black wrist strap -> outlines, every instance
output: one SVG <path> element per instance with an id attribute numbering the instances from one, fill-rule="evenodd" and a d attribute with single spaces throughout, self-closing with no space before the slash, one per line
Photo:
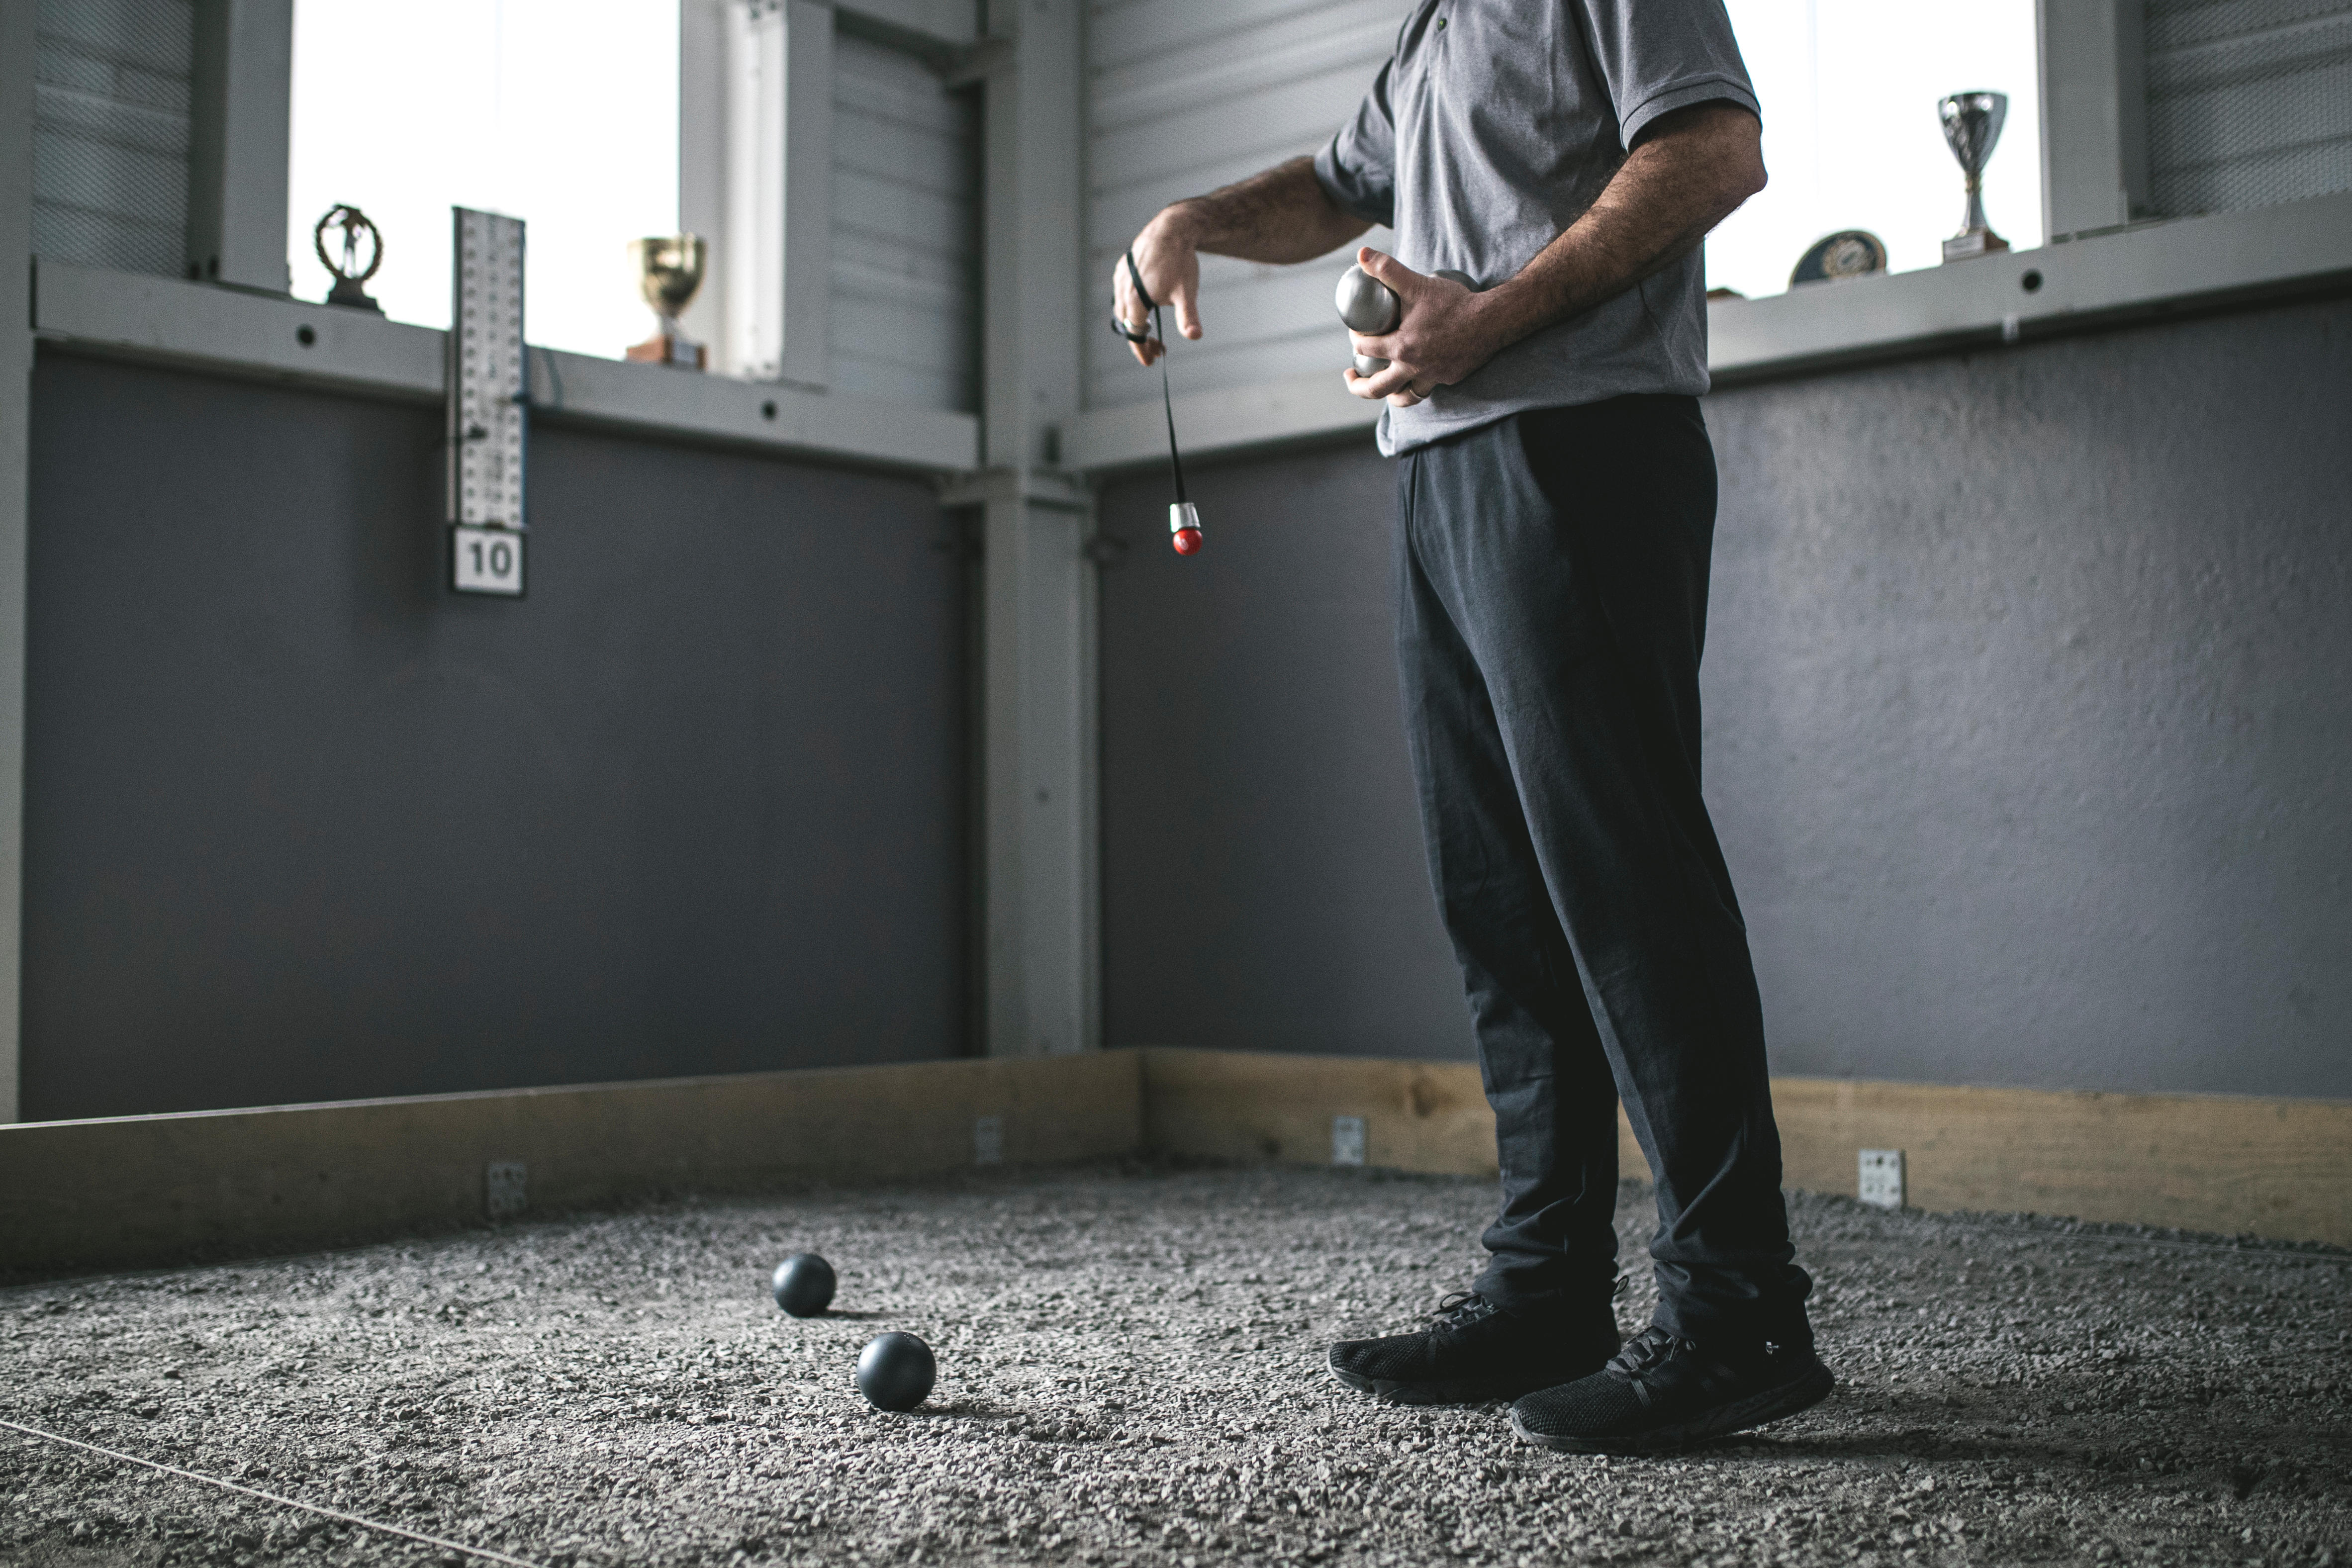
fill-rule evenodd
<path id="1" fill-rule="evenodd" d="M 1125 255 L 1125 262 L 1135 294 L 1150 313 L 1151 326 L 1148 332 L 1133 328 L 1115 314 L 1112 322 L 1113 329 L 1130 343 L 1155 343 L 1160 345 L 1163 388 L 1163 402 L 1176 501 L 1180 504 L 1188 501 L 1172 415 L 1172 396 L 1167 371 L 1167 344 L 1161 331 L 1160 307 L 1145 287 L 1130 248 Z"/>

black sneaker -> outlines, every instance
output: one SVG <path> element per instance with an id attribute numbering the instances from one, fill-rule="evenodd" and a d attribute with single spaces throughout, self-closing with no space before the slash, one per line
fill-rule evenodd
<path id="1" fill-rule="evenodd" d="M 1727 1354 L 1654 1325 L 1627 1342 L 1614 1358 L 1591 1375 L 1522 1396 L 1511 1407 L 1512 1427 L 1524 1438 L 1548 1448 L 1572 1452 L 1637 1454 L 1679 1448 L 1787 1416 L 1820 1402 L 1832 1388 L 1834 1380 L 1810 1346 L 1759 1345 Z"/>
<path id="2" fill-rule="evenodd" d="M 1328 1354 L 1328 1368 L 1341 1383 L 1391 1403 L 1414 1405 L 1465 1404 L 1509 1399 L 1577 1377 L 1599 1368 L 1618 1347 L 1619 1337 L 1606 1303 L 1599 1307 L 1590 1326 L 1572 1326 L 1565 1317 L 1524 1315 L 1507 1311 L 1475 1291 L 1449 1295 L 1437 1310 L 1438 1325 L 1422 1332 L 1337 1343 Z"/>

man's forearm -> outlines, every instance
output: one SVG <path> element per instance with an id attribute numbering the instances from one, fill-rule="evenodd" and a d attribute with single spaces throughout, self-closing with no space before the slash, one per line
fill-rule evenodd
<path id="1" fill-rule="evenodd" d="M 1598 201 L 1496 293 L 1498 306 L 1507 302 L 1512 340 L 1589 309 L 1687 256 L 1716 225 L 1764 184 L 1753 116 L 1731 105 L 1710 104 L 1681 111 L 1660 122 L 1661 134 L 1647 138 L 1631 152 Z"/>
<path id="2" fill-rule="evenodd" d="M 1369 230 L 1370 225 L 1337 208 L 1314 175 L 1312 159 L 1302 156 L 1217 191 L 1175 203 L 1162 214 L 1162 220 L 1177 225 L 1196 250 L 1264 263 L 1285 264 L 1305 261 L 1326 254 Z"/>

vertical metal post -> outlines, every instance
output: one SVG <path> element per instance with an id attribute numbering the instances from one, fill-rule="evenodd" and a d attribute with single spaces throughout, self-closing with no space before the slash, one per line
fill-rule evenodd
<path id="1" fill-rule="evenodd" d="M 2145 0 L 2039 0 L 2040 78 L 2045 232 L 2052 239 L 2109 228 L 2149 215 L 2144 49 Z"/>
<path id="2" fill-rule="evenodd" d="M 987 1050 L 993 1055 L 1058 1054 L 1098 1046 L 1095 846 L 1094 570 L 1082 552 L 1090 520 L 1085 491 L 1053 467 L 1054 429 L 1077 409 L 1083 308 L 1081 0 L 1031 0 L 989 6 L 989 40 L 1010 48 L 1011 61 L 985 77 L 983 228 L 984 619 L 984 791 Z"/>
<path id="3" fill-rule="evenodd" d="M 832 197 L 835 12 L 813 0 L 785 0 L 784 14 L 782 278 L 778 308 L 782 328 L 777 378 L 814 387 L 828 384 L 832 248 Z"/>
<path id="4" fill-rule="evenodd" d="M 292 0 L 198 0 L 194 14 L 187 243 L 191 277 L 282 294 L 290 288 L 288 252 Z"/>
<path id="5" fill-rule="evenodd" d="M 680 319 L 686 333 L 708 345 L 710 370 L 734 371 L 728 312 L 730 235 L 728 200 L 730 146 L 727 95 L 729 0 L 680 0 L 679 78 L 678 227 L 707 241 L 704 283 Z"/>
<path id="6" fill-rule="evenodd" d="M 23 814 L 30 377 L 33 364 L 31 228 L 34 70 L 37 0 L 0 0 L 0 1123 L 20 1120 Z"/>

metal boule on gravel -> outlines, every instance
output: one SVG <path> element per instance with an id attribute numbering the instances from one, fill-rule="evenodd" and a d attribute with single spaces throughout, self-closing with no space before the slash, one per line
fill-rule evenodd
<path id="1" fill-rule="evenodd" d="M 875 1338 L 865 1346 L 856 1364 L 856 1383 L 860 1392 L 876 1408 L 904 1412 L 917 1407 L 930 1392 L 936 1381 L 936 1362 L 930 1347 L 917 1335 L 894 1331 Z"/>
<path id="2" fill-rule="evenodd" d="M 825 1260 L 814 1253 L 797 1253 L 786 1258 L 774 1270 L 771 1291 L 778 1306 L 789 1315 L 804 1318 L 819 1315 L 826 1310 L 835 1295 L 836 1285 L 835 1272 Z"/>

